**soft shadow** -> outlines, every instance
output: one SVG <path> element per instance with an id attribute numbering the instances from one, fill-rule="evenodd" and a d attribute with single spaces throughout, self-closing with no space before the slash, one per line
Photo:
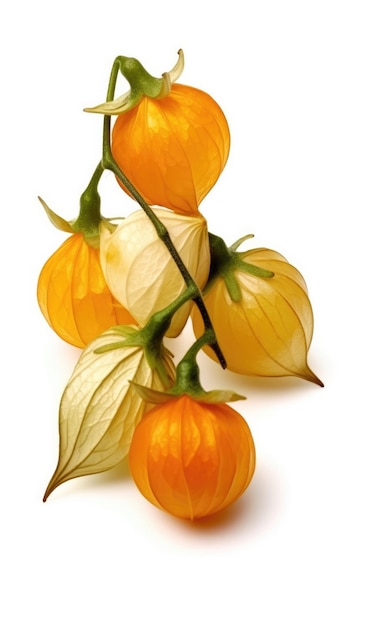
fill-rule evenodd
<path id="1" fill-rule="evenodd" d="M 272 472 L 264 469 L 257 472 L 246 492 L 234 503 L 223 510 L 207 517 L 191 521 L 185 520 L 180 520 L 187 532 L 200 534 L 204 533 L 215 534 L 227 532 L 232 532 L 232 530 L 243 530 L 247 532 L 265 524 L 274 515 L 277 508 L 278 498 L 275 494 Z"/>
<path id="2" fill-rule="evenodd" d="M 129 469 L 127 459 L 125 459 L 122 463 L 110 470 L 99 473 L 91 474 L 82 476 L 68 480 L 63 483 L 49 496 L 48 500 L 61 497 L 65 498 L 69 495 L 80 494 L 84 491 L 87 491 L 105 488 L 121 483 L 132 481 L 132 478 Z"/>
<path id="3" fill-rule="evenodd" d="M 95 475 L 95 485 L 112 485 L 126 481 L 132 480 L 129 468 L 128 461 L 127 456 L 122 462 L 110 470 Z"/>
<path id="4" fill-rule="evenodd" d="M 241 394 L 247 397 L 255 394 L 268 396 L 287 395 L 291 393 L 301 394 L 308 390 L 320 388 L 314 383 L 295 376 L 272 377 L 246 376 L 241 374 L 237 374 L 226 369 L 224 370 L 216 363 L 208 359 L 205 355 L 200 355 L 200 359 L 203 386 L 207 389 L 215 388 L 228 389 L 232 389 Z M 204 367 L 206 364 L 206 360 L 209 367 Z"/>

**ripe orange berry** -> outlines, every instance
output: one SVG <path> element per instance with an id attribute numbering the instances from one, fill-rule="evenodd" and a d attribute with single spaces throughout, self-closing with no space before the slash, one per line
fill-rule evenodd
<path id="1" fill-rule="evenodd" d="M 228 156 L 230 144 L 229 128 L 223 112 L 214 99 L 202 90 L 180 84 L 173 84 L 170 93 L 165 97 L 158 99 L 143 97 L 138 105 L 117 117 L 112 133 L 112 153 L 119 166 L 149 205 L 159 205 L 184 214 L 196 214 L 200 203 L 216 182 L 225 166 Z"/>
<path id="2" fill-rule="evenodd" d="M 141 493 L 154 505 L 178 517 L 192 520 L 213 514 L 231 504 L 245 491 L 251 480 L 255 467 L 255 445 L 249 428 L 243 417 L 228 405 L 221 403 L 211 404 L 200 402 L 188 395 L 183 395 L 155 406 L 148 412 L 136 427 L 129 451 L 129 465 L 134 480 Z"/>
<path id="3" fill-rule="evenodd" d="M 54 253 L 43 266 L 38 280 L 37 291 L 37 297 L 40 308 L 47 321 L 59 336 L 67 342 L 77 347 L 83 348 L 92 340 L 110 327 L 121 324 L 130 324 L 135 322 L 129 312 L 118 303 L 112 295 L 105 281 L 101 268 L 99 258 L 99 250 L 87 244 L 81 232 L 70 236 Z"/>

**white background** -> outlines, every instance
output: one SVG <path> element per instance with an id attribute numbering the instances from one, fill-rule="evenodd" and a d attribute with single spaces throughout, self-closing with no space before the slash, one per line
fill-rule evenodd
<path id="1" fill-rule="evenodd" d="M 10 3 L 1 9 L 1 283 L 1 553 L 0 562 L 5 576 L 0 607 L 3 624 L 75 625 L 210 624 L 294 625 L 372 624 L 372 334 L 371 311 L 372 270 L 371 235 L 373 143 L 372 32 L 371 2 L 359 0 L 269 0 L 118 2 L 75 1 L 58 4 L 39 0 Z M 224 173 L 201 207 L 212 231 L 230 243 L 248 232 L 256 233 L 253 245 L 275 248 L 305 275 L 315 315 L 315 330 L 308 363 L 325 383 L 324 389 L 299 380 L 249 380 L 229 374 L 202 358 L 202 380 L 206 387 L 229 387 L 246 394 L 247 400 L 234 405 L 249 422 L 257 446 L 257 470 L 250 488 L 238 503 L 217 518 L 193 524 L 181 522 L 150 506 L 135 489 L 126 469 L 63 484 L 44 505 L 41 496 L 58 459 L 58 401 L 79 354 L 53 334 L 39 312 L 35 295 L 37 277 L 44 262 L 65 237 L 52 228 L 36 198 L 40 194 L 53 209 L 69 220 L 77 215 L 79 198 L 101 155 L 101 117 L 83 113 L 83 108 L 104 100 L 111 63 L 118 54 L 138 57 L 154 76 L 171 68 L 182 46 L 187 60 L 182 82 L 207 90 L 222 106 L 232 130 L 231 154 Z M 105 216 L 121 212 L 124 200 L 108 172 L 100 188 Z M 189 345 L 188 333 L 172 347 L 178 355 Z"/>

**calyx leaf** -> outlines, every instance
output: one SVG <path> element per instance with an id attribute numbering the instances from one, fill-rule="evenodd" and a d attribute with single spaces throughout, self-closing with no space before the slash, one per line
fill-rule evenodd
<path id="1" fill-rule="evenodd" d="M 75 232 L 69 222 L 57 214 L 51 209 L 48 206 L 42 198 L 38 196 L 38 198 L 52 224 L 58 229 L 64 232 L 73 233 Z"/>
<path id="2" fill-rule="evenodd" d="M 143 400 L 152 404 L 160 404 L 185 394 L 190 396 L 199 402 L 216 404 L 217 403 L 226 403 L 245 399 L 245 397 L 231 390 L 215 390 L 205 391 L 201 389 L 197 392 L 193 390 L 187 393 L 185 392 L 178 393 L 175 389 L 175 394 L 172 390 L 166 391 L 160 391 L 146 387 L 131 380 L 131 383 Z"/>

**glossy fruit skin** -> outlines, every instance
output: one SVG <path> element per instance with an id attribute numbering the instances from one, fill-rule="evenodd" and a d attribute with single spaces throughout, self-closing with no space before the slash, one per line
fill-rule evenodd
<path id="1" fill-rule="evenodd" d="M 156 406 L 148 412 L 136 427 L 129 451 L 129 465 L 134 480 L 141 493 L 154 505 L 177 517 L 192 520 L 214 514 L 237 500 L 249 485 L 255 470 L 255 447 L 251 432 L 244 418 L 227 404 L 211 404 L 199 402 L 188 395 L 183 395 Z"/>
<path id="2" fill-rule="evenodd" d="M 104 331 L 115 325 L 135 323 L 131 315 L 115 299 L 109 291 L 102 272 L 99 259 L 99 250 L 87 244 L 81 233 L 76 233 L 67 238 L 48 260 L 43 267 L 38 280 L 37 291 L 37 297 L 40 308 L 45 318 L 54 331 L 65 341 L 79 348 L 84 348 L 87 344 Z"/>
<path id="3" fill-rule="evenodd" d="M 293 266 L 279 253 L 265 248 L 251 250 L 240 254 L 241 259 L 249 263 L 274 272 L 273 278 L 260 278 L 239 269 L 234 270 L 234 275 L 240 287 L 241 295 L 240 301 L 233 301 L 222 276 L 217 276 L 208 287 L 203 297 L 229 370 L 241 374 L 252 376 L 269 376 L 273 377 L 294 375 L 319 384 L 321 383 L 309 368 L 307 362 L 307 354 L 313 334 L 313 314 L 304 279 L 298 270 Z M 203 327 L 199 312 L 193 306 L 192 317 L 194 331 L 197 337 L 202 332 Z M 216 356 L 208 346 L 203 350 L 216 361 Z"/>
<path id="4" fill-rule="evenodd" d="M 225 116 L 218 104 L 206 93 L 198 89 L 180 84 L 173 84 L 169 95 L 158 100 L 144 97 L 136 107 L 118 116 L 112 130 L 112 153 L 119 166 L 148 204 L 162 206 L 186 214 L 196 214 L 200 203 L 216 182 L 226 163 L 229 154 L 230 140 L 229 128 Z"/>

